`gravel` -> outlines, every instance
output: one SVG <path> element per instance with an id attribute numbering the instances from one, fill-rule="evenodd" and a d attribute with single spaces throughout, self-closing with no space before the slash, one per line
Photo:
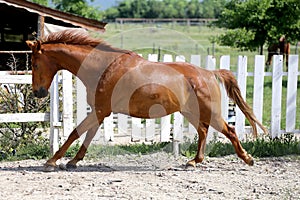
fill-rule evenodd
<path id="1" fill-rule="evenodd" d="M 183 156 L 175 157 L 171 154 L 162 152 L 145 155 L 130 155 L 108 156 L 94 160 L 84 160 L 80 162 L 77 169 L 69 170 L 64 169 L 64 163 L 68 162 L 65 158 L 60 161 L 60 167 L 54 172 L 47 173 L 42 171 L 45 160 L 27 160 L 11 162 L 0 162 L 0 199 L 28 199 L 32 200 L 37 199 L 112 199 L 157 199 L 161 200 L 166 199 L 198 199 L 202 200 L 215 199 L 265 199 L 269 200 L 274 199 L 300 199 L 300 156 L 294 156 L 274 158 L 255 159 L 254 167 L 248 166 L 234 155 L 218 158 L 210 158 L 206 157 L 203 163 L 194 168 L 185 168 L 185 163 L 189 160 Z"/>

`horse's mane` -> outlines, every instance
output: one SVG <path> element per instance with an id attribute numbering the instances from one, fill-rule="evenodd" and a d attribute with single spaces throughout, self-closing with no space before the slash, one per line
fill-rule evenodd
<path id="1" fill-rule="evenodd" d="M 106 51 L 117 52 L 129 52 L 128 50 L 124 50 L 113 47 L 103 41 L 104 40 L 94 38 L 90 36 L 87 32 L 80 30 L 72 29 L 68 29 L 62 31 L 51 33 L 45 37 L 44 37 L 40 40 L 42 45 L 43 44 L 57 44 L 59 43 L 71 45 L 83 45 L 88 46 Z"/>

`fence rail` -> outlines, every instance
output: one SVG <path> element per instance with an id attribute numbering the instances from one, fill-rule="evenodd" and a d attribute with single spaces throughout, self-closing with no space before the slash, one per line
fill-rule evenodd
<path id="1" fill-rule="evenodd" d="M 54 80 L 51 85 L 50 94 L 51 97 L 50 102 L 50 112 L 46 113 L 10 113 L 0 114 L 0 123 L 21 122 L 50 122 L 50 137 L 51 151 L 52 153 L 58 150 L 58 140 L 52 137 L 55 135 L 58 135 L 58 130 L 61 125 L 58 119 L 58 111 L 59 107 L 58 100 L 52 97 L 58 97 L 58 92 L 57 87 L 58 83 L 57 74 Z M 11 72 L 0 72 L 0 84 L 32 84 L 32 75 L 12 75 Z M 28 74 L 32 74 L 29 71 Z"/>

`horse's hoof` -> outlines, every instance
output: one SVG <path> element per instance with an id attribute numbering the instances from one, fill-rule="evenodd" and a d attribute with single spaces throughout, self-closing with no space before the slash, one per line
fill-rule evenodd
<path id="1" fill-rule="evenodd" d="M 186 163 L 185 169 L 186 168 L 187 169 L 188 168 L 192 168 L 190 167 L 196 168 L 196 162 L 193 160 L 189 161 Z"/>
<path id="2" fill-rule="evenodd" d="M 253 166 L 254 165 L 254 161 L 252 157 L 248 162 L 247 164 L 250 166 Z"/>
<path id="3" fill-rule="evenodd" d="M 75 164 L 67 163 L 66 166 L 67 169 L 76 169 L 77 167 L 77 165 Z"/>
<path id="4" fill-rule="evenodd" d="M 66 165 L 62 164 L 59 164 L 59 169 L 63 170 L 67 170 L 67 169 Z"/>
<path id="5" fill-rule="evenodd" d="M 254 160 L 251 155 L 247 155 L 250 157 L 248 158 L 246 163 L 250 166 L 253 166 L 254 164 Z"/>
<path id="6" fill-rule="evenodd" d="M 45 164 L 44 167 L 43 171 L 46 172 L 52 172 L 56 171 L 56 166 L 51 165 L 47 164 Z"/>

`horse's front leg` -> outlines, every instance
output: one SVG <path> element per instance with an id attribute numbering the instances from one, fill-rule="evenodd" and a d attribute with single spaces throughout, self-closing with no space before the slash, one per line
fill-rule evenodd
<path id="1" fill-rule="evenodd" d="M 73 142 L 77 139 L 86 131 L 96 126 L 99 126 L 99 122 L 98 121 L 95 113 L 93 112 L 92 112 L 72 131 L 68 138 L 65 142 L 60 148 L 54 155 L 54 156 L 47 161 L 44 166 L 44 170 L 47 171 L 54 171 L 56 167 L 56 161 L 65 155 L 65 154 L 67 150 Z"/>
<path id="2" fill-rule="evenodd" d="M 84 141 L 82 145 L 74 158 L 67 163 L 66 167 L 69 168 L 76 168 L 77 166 L 76 167 L 77 162 L 83 159 L 89 146 L 97 131 L 99 127 L 100 126 L 96 126 L 90 129 L 89 129 L 87 133 Z"/>
<path id="3" fill-rule="evenodd" d="M 197 127 L 198 137 L 198 146 L 197 153 L 194 159 L 191 160 L 187 162 L 186 166 L 189 167 L 189 166 L 196 167 L 196 164 L 202 162 L 204 158 L 205 149 L 206 145 L 206 139 L 209 125 L 204 124 L 200 122 L 198 128 Z"/>

